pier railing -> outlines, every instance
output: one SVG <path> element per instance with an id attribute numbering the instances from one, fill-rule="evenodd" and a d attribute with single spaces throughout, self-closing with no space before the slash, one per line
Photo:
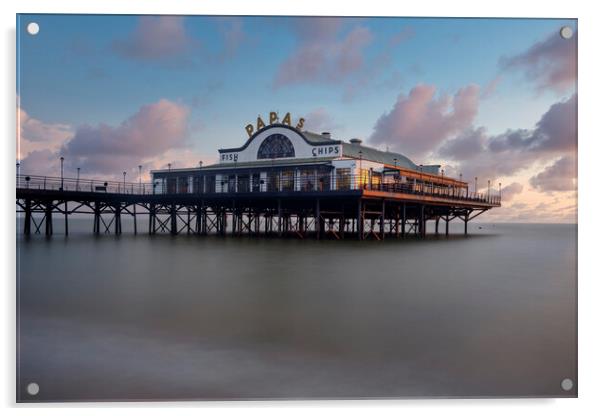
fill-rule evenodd
<path id="1" fill-rule="evenodd" d="M 156 179 L 154 183 L 117 181 L 32 175 L 17 175 L 17 188 L 24 189 L 134 195 L 209 194 L 256 193 L 268 192 L 270 193 L 313 192 L 330 193 L 359 190 L 409 194 L 420 196 L 438 197 L 452 200 L 476 202 L 497 205 L 501 205 L 501 195 L 496 192 L 470 192 L 467 188 L 439 186 L 435 183 L 406 181 L 390 178 L 369 181 L 365 176 L 354 175 L 311 177 L 269 177 L 255 180 L 242 175 L 237 178 L 225 178 L 218 180 L 200 177 L 166 178 Z"/>

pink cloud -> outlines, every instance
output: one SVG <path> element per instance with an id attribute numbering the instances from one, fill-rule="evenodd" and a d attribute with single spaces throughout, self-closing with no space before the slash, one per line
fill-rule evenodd
<path id="1" fill-rule="evenodd" d="M 372 42 L 373 36 L 368 28 L 360 26 L 355 27 L 340 39 L 341 19 L 316 17 L 297 19 L 294 26 L 298 42 L 297 47 L 278 69 L 273 84 L 277 88 L 287 85 L 314 82 L 341 82 L 361 69 L 364 64 L 363 49 Z"/>
<path id="2" fill-rule="evenodd" d="M 548 166 L 530 178 L 529 183 L 534 190 L 542 192 L 568 192 L 576 190 L 577 127 L 576 122 L 577 98 L 575 94 L 570 98 L 553 104 L 541 117 L 533 129 L 525 129 L 509 130 L 497 136 L 490 136 L 483 127 L 476 129 L 470 128 L 455 138 L 445 141 L 436 152 L 437 156 L 450 160 L 451 169 L 446 168 L 446 172 L 453 172 L 456 176 L 462 173 L 464 178 L 472 182 L 475 176 L 479 178 L 478 183 L 481 190 L 485 187 L 488 178 L 495 182 L 497 178 L 519 174 L 534 166 L 547 164 Z M 502 191 L 504 199 L 518 194 L 518 185 L 510 184 L 515 189 L 509 188 Z"/>
<path id="3" fill-rule="evenodd" d="M 547 167 L 538 174 L 532 177 L 529 182 L 533 187 L 543 192 L 564 191 L 572 191 L 576 190 L 577 180 L 577 161 L 575 155 L 568 155 L 561 158 L 551 165 Z"/>
<path id="4" fill-rule="evenodd" d="M 305 120 L 305 128 L 307 131 L 319 133 L 324 132 L 331 132 L 334 130 L 341 128 L 341 126 L 335 123 L 333 118 L 330 113 L 328 113 L 326 109 L 321 107 L 312 111 L 304 116 Z"/>
<path id="5" fill-rule="evenodd" d="M 561 93 L 576 87 L 577 69 L 577 31 L 571 39 L 563 39 L 557 30 L 544 40 L 536 43 L 525 51 L 515 56 L 503 57 L 500 61 L 501 69 L 521 71 L 528 80 L 534 83 L 538 91 L 551 89 Z"/>
<path id="6" fill-rule="evenodd" d="M 470 127 L 478 111 L 479 86 L 470 85 L 461 89 L 452 97 L 445 95 L 436 96 L 436 87 L 427 85 L 418 85 L 412 89 L 408 96 L 400 94 L 391 111 L 382 115 L 377 121 L 370 139 L 371 144 L 388 144 L 391 148 L 413 157 L 421 157 L 437 148 L 445 139 Z"/>
<path id="7" fill-rule="evenodd" d="M 167 100 L 163 99 L 155 103 L 142 106 L 137 113 L 133 115 L 116 127 L 104 124 L 93 126 L 85 125 L 78 128 L 73 138 L 64 145 L 61 151 L 65 157 L 69 167 L 73 169 L 78 166 L 90 173 L 112 174 L 130 169 L 145 161 L 158 157 L 169 150 L 183 146 L 188 133 L 189 110 L 186 106 Z"/>
<path id="8" fill-rule="evenodd" d="M 113 45 L 114 50 L 120 55 L 126 58 L 145 61 L 166 61 L 176 59 L 182 59 L 184 54 L 192 49 L 196 42 L 187 34 L 184 23 L 184 18 L 180 16 L 141 16 L 136 27 L 128 38 L 116 41 Z"/>
<path id="9" fill-rule="evenodd" d="M 523 185 L 517 182 L 514 182 L 502 188 L 501 193 L 502 193 L 502 197 L 505 203 L 506 202 L 513 200 L 512 199 L 523 191 L 524 187 Z"/>
<path id="10" fill-rule="evenodd" d="M 73 136 L 73 128 L 69 124 L 45 122 L 32 117 L 23 108 L 17 108 L 17 115 L 18 132 L 17 143 L 17 158 L 22 159 L 32 152 L 38 150 L 49 149 L 56 150 L 68 139 Z"/>

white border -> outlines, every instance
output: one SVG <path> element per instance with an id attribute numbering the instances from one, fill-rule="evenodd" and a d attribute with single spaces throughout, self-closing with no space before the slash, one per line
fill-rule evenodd
<path id="1" fill-rule="evenodd" d="M 107 0 L 100 1 L 38 0 L 22 0 L 18 3 L 0 2 L 3 40 L 2 78 L 1 124 L 4 128 L 2 197 L 0 216 L 2 234 L 3 296 L 2 343 L 3 372 L 0 380 L 3 405 L 12 413 L 19 408 L 27 414 L 40 410 L 48 414 L 97 414 L 108 410 L 113 413 L 157 414 L 166 410 L 185 413 L 242 411 L 252 414 L 279 413 L 283 410 L 295 414 L 315 413 L 324 414 L 342 410 L 348 414 L 416 412 L 431 414 L 445 413 L 449 415 L 523 413 L 552 415 L 589 414 L 600 408 L 599 400 L 602 350 L 600 323 L 602 299 L 601 280 L 598 264 L 597 224 L 595 210 L 600 207 L 595 174 L 600 168 L 598 155 L 602 155 L 599 119 L 602 70 L 598 43 L 602 37 L 602 17 L 595 9 L 596 2 L 500 0 L 493 2 L 463 0 L 445 1 L 394 2 L 381 0 L 362 2 L 327 2 L 320 0 L 306 0 L 302 2 L 270 1 L 211 1 Z M 15 127 L 15 16 L 16 12 L 171 14 L 246 14 L 355 15 L 503 17 L 560 17 L 579 18 L 579 186 L 582 191 L 579 198 L 579 399 L 438 400 L 403 401 L 215 402 L 100 404 L 61 404 L 37 406 L 15 405 L 15 336 L 15 223 L 14 219 Z"/>

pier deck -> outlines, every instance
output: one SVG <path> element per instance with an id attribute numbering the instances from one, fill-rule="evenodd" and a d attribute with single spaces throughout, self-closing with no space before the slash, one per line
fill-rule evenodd
<path id="1" fill-rule="evenodd" d="M 96 234 L 122 234 L 122 216 L 129 216 L 133 219 L 134 233 L 139 233 L 138 220 L 142 216 L 148 218 L 148 234 L 167 233 L 174 235 L 182 233 L 206 235 L 290 236 L 298 238 L 371 239 L 399 238 L 409 236 L 425 237 L 427 221 L 435 222 L 435 232 L 439 234 L 439 224 L 443 220 L 445 235 L 449 235 L 449 223 L 456 218 L 464 223 L 464 233 L 468 234 L 468 222 L 492 208 L 501 206 L 501 195 L 482 194 L 415 187 L 410 184 L 390 183 L 365 184 L 354 178 L 342 184 L 319 185 L 310 189 L 304 189 L 297 183 L 274 184 L 253 192 L 249 187 L 217 192 L 193 192 L 190 188 L 183 192 L 171 192 L 150 184 L 18 175 L 16 192 L 17 212 L 23 215 L 22 233 L 53 235 L 55 222 L 63 222 L 65 235 L 69 233 L 69 217 L 75 214 L 89 215 L 92 219 L 91 231 Z"/>

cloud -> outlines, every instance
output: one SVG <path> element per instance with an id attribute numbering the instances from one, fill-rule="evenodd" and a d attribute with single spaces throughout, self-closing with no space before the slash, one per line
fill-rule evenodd
<path id="1" fill-rule="evenodd" d="M 517 182 L 514 182 L 502 188 L 501 192 L 502 196 L 504 202 L 507 202 L 511 200 L 517 195 L 521 193 L 523 191 L 524 187 L 523 185 Z"/>
<path id="2" fill-rule="evenodd" d="M 497 137 L 491 142 L 490 147 L 492 151 L 498 152 L 510 149 L 517 149 L 537 152 L 548 151 L 572 151 L 576 149 L 577 143 L 577 95 L 573 94 L 568 100 L 559 102 L 552 105 L 549 109 L 541 118 L 533 131 L 523 130 L 519 130 L 509 131 L 505 134 Z"/>
<path id="3" fill-rule="evenodd" d="M 502 76 L 498 75 L 489 82 L 484 88 L 481 94 L 481 99 L 487 99 L 491 97 L 496 93 L 498 85 L 499 85 L 502 80 Z"/>
<path id="4" fill-rule="evenodd" d="M 499 65 L 502 70 L 509 70 L 522 72 L 526 79 L 533 83 L 538 91 L 549 89 L 561 93 L 575 87 L 577 72 L 577 31 L 571 39 L 563 39 L 557 30 L 544 40 L 534 44 L 527 50 L 514 56 L 504 57 L 500 59 Z"/>
<path id="5" fill-rule="evenodd" d="M 393 149 L 402 151 L 412 157 L 421 157 L 438 147 L 445 139 L 470 127 L 478 111 L 479 86 L 475 85 L 469 85 L 457 91 L 455 95 L 451 97 L 445 94 L 436 97 L 436 87 L 428 85 L 418 85 L 412 89 L 408 95 L 400 94 L 391 111 L 382 115 L 377 121 L 370 139 L 371 144 L 387 144 Z"/>
<path id="6" fill-rule="evenodd" d="M 78 127 L 73 138 L 62 147 L 61 152 L 65 157 L 65 163 L 73 170 L 78 166 L 86 171 L 101 174 L 113 174 L 136 167 L 141 163 L 157 157 L 169 150 L 183 146 L 188 133 L 188 126 L 189 110 L 187 106 L 163 99 L 155 103 L 142 106 L 137 113 L 133 115 L 116 127 L 104 124 L 100 124 L 95 126 L 85 125 Z"/>
<path id="7" fill-rule="evenodd" d="M 186 31 L 184 23 L 184 18 L 180 16 L 140 16 L 134 30 L 127 38 L 118 40 L 113 43 L 113 50 L 119 55 L 128 59 L 143 61 L 160 61 L 166 63 L 176 63 L 189 62 L 185 55 L 192 50 L 197 43 Z"/>
<path id="8" fill-rule="evenodd" d="M 533 187 L 543 192 L 564 191 L 571 191 L 576 189 L 577 182 L 576 180 L 577 174 L 576 159 L 574 155 L 569 155 L 561 158 L 552 165 L 547 167 L 541 172 L 530 179 L 529 182 Z"/>
<path id="9" fill-rule="evenodd" d="M 318 133 L 325 132 L 331 132 L 334 130 L 341 128 L 341 126 L 335 123 L 333 117 L 329 114 L 325 108 L 321 107 L 312 111 L 304 116 L 305 122 L 305 130 Z"/>
<path id="10" fill-rule="evenodd" d="M 218 30 L 220 33 L 223 40 L 223 50 L 218 55 L 218 60 L 222 62 L 233 57 L 245 40 L 245 34 L 243 28 L 243 23 L 242 19 L 234 17 L 225 17 L 221 18 L 217 18 Z"/>
<path id="11" fill-rule="evenodd" d="M 410 26 L 405 26 L 395 34 L 389 39 L 389 46 L 394 47 L 409 40 L 415 36 L 415 30 Z"/>
<path id="12" fill-rule="evenodd" d="M 542 164 L 563 156 L 575 155 L 577 146 L 576 109 L 577 103 L 575 94 L 567 100 L 553 104 L 542 116 L 533 129 L 521 129 L 509 130 L 500 135 L 492 136 L 482 127 L 475 129 L 471 127 L 453 139 L 445 141 L 434 154 L 440 157 L 455 160 L 454 170 L 463 173 L 465 178 L 495 179 L 504 176 L 510 176 L 530 168 L 536 164 Z M 482 186 L 484 181 L 479 181 Z"/>
<path id="13" fill-rule="evenodd" d="M 453 139 L 445 141 L 438 151 L 438 155 L 456 160 L 468 160 L 480 155 L 483 151 L 489 138 L 486 130 L 483 126 L 476 129 L 469 128 Z"/>
<path id="14" fill-rule="evenodd" d="M 308 83 L 326 83 L 341 82 L 360 70 L 364 64 L 363 50 L 373 41 L 373 35 L 368 28 L 361 26 L 356 26 L 341 38 L 342 20 L 338 18 L 311 17 L 307 18 L 295 19 L 293 25 L 298 45 L 279 67 L 272 85 L 277 88 L 288 85 Z"/>
<path id="15" fill-rule="evenodd" d="M 18 127 L 17 158 L 20 159 L 24 158 L 33 151 L 45 149 L 57 150 L 68 138 L 73 137 L 73 128 L 69 124 L 57 123 L 48 123 L 32 117 L 22 108 L 18 108 L 17 111 L 18 121 L 17 119 Z"/>

